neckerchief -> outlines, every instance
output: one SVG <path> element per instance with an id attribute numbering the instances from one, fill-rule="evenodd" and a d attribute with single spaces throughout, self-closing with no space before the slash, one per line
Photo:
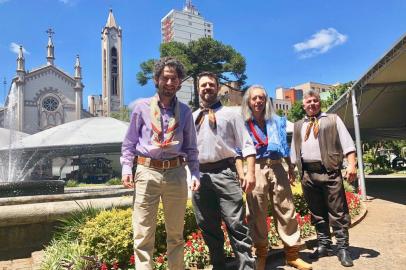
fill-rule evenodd
<path id="1" fill-rule="evenodd" d="M 208 107 L 204 107 L 201 105 L 200 111 L 195 121 L 196 130 L 199 131 L 200 128 L 202 123 L 203 123 L 205 115 L 208 114 L 209 120 L 209 124 L 212 129 L 215 130 L 217 127 L 216 119 L 215 114 L 215 109 L 216 109 L 222 106 L 221 102 L 219 101 L 213 104 Z"/>
<path id="2" fill-rule="evenodd" d="M 318 115 L 311 117 L 309 117 L 309 123 L 307 127 L 304 139 L 304 141 L 307 141 L 308 137 L 309 138 L 311 130 L 313 129 L 313 134 L 315 139 L 317 138 L 319 131 L 319 125 L 318 116 L 321 114 L 319 113 Z"/>
<path id="3" fill-rule="evenodd" d="M 168 128 L 164 133 L 162 129 L 161 116 L 161 111 L 159 105 L 159 98 L 157 94 L 151 98 L 150 107 L 150 113 L 152 129 L 153 132 L 152 139 L 153 144 L 161 148 L 164 148 L 171 145 L 175 145 L 179 143 L 179 141 L 174 141 L 175 130 L 179 126 L 180 112 L 179 103 L 177 99 L 175 98 L 173 106 L 174 106 L 174 116 L 169 119 Z"/>
<path id="4" fill-rule="evenodd" d="M 258 134 L 254 124 L 252 120 L 252 119 L 248 121 L 248 124 L 249 128 L 252 133 L 254 137 L 257 142 L 256 146 L 255 147 L 259 149 L 260 148 L 268 145 L 268 136 L 266 136 L 265 142 L 262 140 Z"/>

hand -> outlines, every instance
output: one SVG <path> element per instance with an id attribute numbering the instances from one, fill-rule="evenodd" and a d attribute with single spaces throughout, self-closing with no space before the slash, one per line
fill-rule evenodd
<path id="1" fill-rule="evenodd" d="M 251 173 L 247 173 L 245 177 L 243 178 L 241 187 L 245 193 L 251 193 L 251 192 L 255 187 L 255 181 L 256 183 L 255 175 Z"/>
<path id="2" fill-rule="evenodd" d="M 344 180 L 345 179 L 350 183 L 351 183 L 356 179 L 357 175 L 357 170 L 355 165 L 348 165 L 345 172 L 344 176 Z"/>
<path id="3" fill-rule="evenodd" d="M 288 169 L 288 177 L 289 181 L 292 186 L 295 186 L 295 179 L 296 181 L 295 176 L 294 168 L 293 166 L 289 166 Z"/>
<path id="4" fill-rule="evenodd" d="M 125 188 L 134 188 L 134 183 L 133 178 L 131 174 L 126 174 L 128 175 L 123 175 L 122 178 L 122 182 Z"/>
<path id="5" fill-rule="evenodd" d="M 200 187 L 200 181 L 195 179 L 194 179 L 189 187 L 192 192 L 195 191 L 197 191 Z"/>

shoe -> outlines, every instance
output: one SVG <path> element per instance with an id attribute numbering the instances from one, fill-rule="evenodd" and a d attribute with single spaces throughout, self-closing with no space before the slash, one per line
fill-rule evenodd
<path id="1" fill-rule="evenodd" d="M 332 256 L 333 254 L 333 249 L 332 251 L 331 247 L 321 246 L 319 246 L 313 253 L 308 256 L 312 259 L 318 259 L 324 257 Z"/>
<path id="2" fill-rule="evenodd" d="M 299 258 L 299 252 L 298 254 L 299 248 L 298 246 L 294 246 L 290 247 L 291 246 L 285 246 L 285 252 L 286 264 L 300 270 L 312 270 L 312 266 L 306 262 Z"/>
<path id="3" fill-rule="evenodd" d="M 341 263 L 341 265 L 345 267 L 349 267 L 353 266 L 353 261 L 349 252 L 347 249 L 339 249 L 337 255 L 338 258 Z"/>

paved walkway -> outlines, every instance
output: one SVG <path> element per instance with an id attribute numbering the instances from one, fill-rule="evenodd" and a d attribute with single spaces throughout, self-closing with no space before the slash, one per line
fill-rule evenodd
<path id="1" fill-rule="evenodd" d="M 406 247 L 406 178 L 371 178 L 366 181 L 367 194 L 370 200 L 366 203 L 368 212 L 365 218 L 361 223 L 350 229 L 350 251 L 354 260 L 354 267 L 350 268 L 342 267 L 336 256 L 324 258 L 312 263 L 314 270 L 336 270 L 340 269 L 365 270 L 384 270 L 388 269 L 393 270 L 402 270 L 406 269 L 406 257 L 405 253 Z M 268 258 L 267 270 L 273 269 L 282 270 L 294 270 L 295 268 L 284 266 L 283 260 L 280 256 Z M 308 256 L 313 250 L 306 249 L 301 252 L 302 258 L 309 262 Z"/>

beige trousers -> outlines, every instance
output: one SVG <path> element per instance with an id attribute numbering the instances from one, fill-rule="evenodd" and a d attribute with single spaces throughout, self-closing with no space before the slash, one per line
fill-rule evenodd
<path id="1" fill-rule="evenodd" d="M 186 171 L 184 166 L 172 169 L 164 170 L 160 170 L 138 165 L 135 175 L 135 197 L 133 213 L 134 244 L 135 262 L 135 268 L 138 270 L 153 270 L 153 255 L 155 240 L 155 235 L 157 220 L 157 213 L 160 200 L 162 200 L 167 238 L 167 247 L 168 269 L 173 270 L 182 270 L 185 268 L 183 259 L 184 245 L 183 233 L 184 225 L 184 220 L 187 197 L 187 192 Z"/>
<path id="2" fill-rule="evenodd" d="M 268 211 L 268 204 L 271 203 L 271 210 L 277 229 L 279 235 L 285 246 L 294 246 L 300 244 L 300 231 L 298 226 L 291 188 L 286 171 L 280 163 L 271 165 L 255 163 L 256 186 L 252 193 L 247 194 L 248 215 L 247 216 L 250 232 L 254 245 L 261 246 L 268 246 L 268 235 L 266 219 Z"/>

